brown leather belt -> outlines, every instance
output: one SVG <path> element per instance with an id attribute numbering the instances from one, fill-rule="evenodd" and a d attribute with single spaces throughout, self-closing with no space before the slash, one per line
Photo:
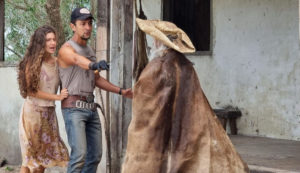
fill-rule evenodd
<path id="1" fill-rule="evenodd" d="M 62 100 L 61 105 L 62 108 L 79 108 L 95 110 L 97 105 L 94 102 L 94 97 L 92 96 L 85 96 L 73 95 L 69 95 L 66 99 Z"/>

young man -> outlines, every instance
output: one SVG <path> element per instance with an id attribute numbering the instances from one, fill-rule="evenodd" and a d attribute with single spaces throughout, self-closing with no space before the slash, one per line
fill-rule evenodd
<path id="1" fill-rule="evenodd" d="M 99 117 L 96 110 L 96 105 L 94 101 L 93 91 L 96 86 L 110 92 L 118 93 L 128 98 L 132 98 L 132 93 L 131 89 L 122 89 L 110 83 L 99 75 L 94 73 L 94 70 L 108 70 L 109 68 L 108 64 L 104 61 L 95 62 L 96 60 L 94 51 L 86 44 L 91 35 L 92 30 L 93 17 L 87 8 L 77 8 L 72 11 L 70 27 L 73 29 L 73 37 L 63 45 L 59 51 L 58 59 L 59 65 L 59 73 L 63 88 L 67 88 L 69 92 L 69 96 L 62 101 L 62 110 L 69 143 L 71 150 L 70 159 L 67 172 L 70 173 L 95 173 L 97 169 L 97 166 L 101 159 L 102 152 L 101 133 L 101 127 Z"/>

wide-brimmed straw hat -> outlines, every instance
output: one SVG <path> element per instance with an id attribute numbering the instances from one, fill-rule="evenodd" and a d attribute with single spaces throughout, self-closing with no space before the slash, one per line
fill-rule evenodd
<path id="1" fill-rule="evenodd" d="M 157 20 L 144 20 L 137 18 L 136 17 L 136 21 L 138 26 L 142 31 L 160 41 L 165 45 L 168 47 L 172 48 L 182 53 L 190 53 L 195 52 L 195 49 L 191 41 L 185 32 L 179 28 L 174 24 L 170 22 Z"/>

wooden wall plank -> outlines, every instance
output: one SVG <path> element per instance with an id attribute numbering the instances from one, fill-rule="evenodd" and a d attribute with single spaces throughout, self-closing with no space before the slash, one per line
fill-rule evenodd
<path id="1" fill-rule="evenodd" d="M 97 61 L 102 60 L 110 61 L 109 52 L 110 38 L 109 33 L 110 35 L 110 0 L 97 0 L 97 25 L 96 48 L 96 53 Z M 106 147 L 110 145 L 110 140 L 107 140 L 105 134 L 110 132 L 110 126 L 106 126 L 105 122 L 102 115 L 101 116 L 102 112 L 98 111 L 101 120 L 102 128 L 104 131 L 102 137 L 103 142 L 102 151 L 102 157 L 101 162 L 99 166 L 98 171 L 104 173 L 104 172 L 109 173 L 111 172 L 110 167 L 111 167 L 110 162 L 110 157 L 111 153 L 110 150 Z M 109 93 L 103 90 L 97 89 L 96 94 L 97 102 L 104 107 L 104 115 L 106 118 L 107 124 L 110 124 L 109 97 Z M 109 74 L 105 71 L 101 71 L 100 75 L 108 80 L 109 80 Z"/>
<path id="2" fill-rule="evenodd" d="M 110 58 L 111 68 L 109 73 L 110 81 L 114 84 L 124 88 L 128 88 L 132 86 L 132 45 L 133 25 L 132 21 L 133 17 L 133 4 L 132 0 L 111 0 L 110 27 Z M 111 146 L 111 172 L 116 173 L 120 172 L 123 159 L 125 152 L 127 141 L 127 135 L 128 125 L 131 119 L 131 100 L 126 99 L 116 94 L 110 94 L 110 112 Z"/>
<path id="3" fill-rule="evenodd" d="M 4 61 L 4 35 L 5 19 L 5 4 L 4 0 L 0 0 L 0 61 Z"/>

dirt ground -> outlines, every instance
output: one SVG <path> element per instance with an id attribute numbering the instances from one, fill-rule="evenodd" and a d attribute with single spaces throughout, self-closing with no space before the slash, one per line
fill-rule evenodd
<path id="1" fill-rule="evenodd" d="M 6 165 L 0 168 L 0 173 L 19 173 L 20 169 L 20 166 L 18 165 Z M 64 173 L 67 171 L 63 168 L 55 167 L 54 168 L 48 169 L 45 170 L 45 173 Z"/>
<path id="2" fill-rule="evenodd" d="M 18 165 L 4 165 L 4 166 L 0 168 L 0 173 L 19 173 L 20 169 L 20 166 Z"/>

